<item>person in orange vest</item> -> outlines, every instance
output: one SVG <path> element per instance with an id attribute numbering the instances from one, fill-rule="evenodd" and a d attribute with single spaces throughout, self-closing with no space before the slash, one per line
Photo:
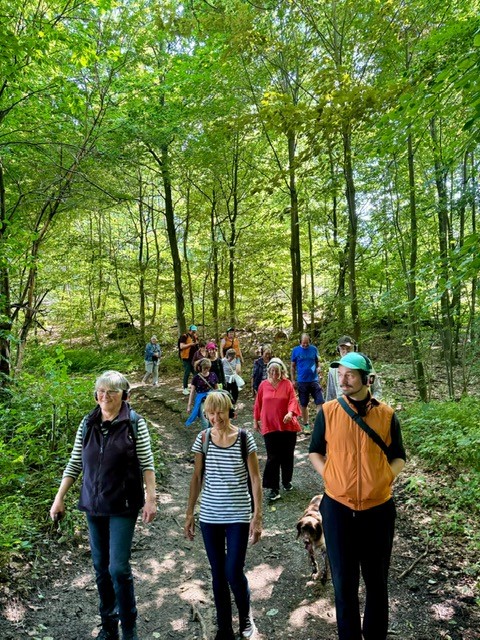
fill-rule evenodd
<path id="1" fill-rule="evenodd" d="M 386 640 L 388 632 L 388 575 L 393 541 L 396 512 L 392 494 L 392 486 L 397 476 L 405 466 L 406 456 L 402 440 L 400 424 L 393 408 L 373 397 L 370 390 L 373 366 L 369 358 L 360 352 L 349 352 L 330 366 L 338 370 L 339 383 L 344 395 L 323 404 L 317 414 L 309 452 L 310 461 L 324 482 L 324 494 L 320 506 L 334 589 L 339 640 Z M 365 607 L 362 624 L 358 597 L 360 574 L 365 582 Z"/>
<path id="2" fill-rule="evenodd" d="M 236 332 L 234 327 L 227 328 L 225 336 L 221 339 L 220 344 L 220 359 L 226 357 L 226 352 L 230 349 L 234 349 L 236 353 L 236 357 L 237 373 L 240 373 L 243 362 L 243 357 L 240 346 L 238 338 L 236 336 Z"/>
<path id="3" fill-rule="evenodd" d="M 188 381 L 190 374 L 194 374 L 192 363 L 193 357 L 198 347 L 197 326 L 192 324 L 186 333 L 180 336 L 178 345 L 180 357 L 182 361 L 184 371 L 183 380 L 183 395 L 188 396 L 190 393 Z"/>

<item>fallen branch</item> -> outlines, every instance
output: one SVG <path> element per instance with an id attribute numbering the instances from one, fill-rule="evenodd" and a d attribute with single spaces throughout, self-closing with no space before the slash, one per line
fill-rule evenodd
<path id="1" fill-rule="evenodd" d="M 208 637 L 205 622 L 197 606 L 192 604 L 191 606 L 192 610 L 192 619 L 193 621 L 197 620 L 199 623 L 201 628 L 202 636 L 201 640 L 208 640 Z"/>
<path id="2" fill-rule="evenodd" d="M 398 578 L 399 580 L 402 579 L 408 575 L 415 567 L 419 562 L 428 555 L 429 549 L 429 538 L 427 538 L 425 551 L 416 559 L 415 559 L 407 569 L 402 572 Z"/>

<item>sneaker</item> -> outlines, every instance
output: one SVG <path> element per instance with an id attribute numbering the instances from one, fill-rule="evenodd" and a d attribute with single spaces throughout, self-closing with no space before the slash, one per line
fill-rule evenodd
<path id="1" fill-rule="evenodd" d="M 292 483 L 286 483 L 288 484 L 284 485 L 284 489 L 287 493 L 288 492 L 292 491 L 294 487 L 293 487 Z"/>
<path id="2" fill-rule="evenodd" d="M 309 435 L 311 434 L 311 429 L 309 425 L 310 424 L 304 424 L 303 427 L 303 433 Z"/>
<path id="3" fill-rule="evenodd" d="M 240 634 L 242 639 L 252 638 L 257 629 L 253 620 L 253 617 L 251 611 L 246 619 L 240 627 Z"/>
<path id="4" fill-rule="evenodd" d="M 184 388 L 183 391 L 183 395 L 186 396 L 190 394 L 190 392 L 188 388 Z"/>
<path id="5" fill-rule="evenodd" d="M 280 497 L 280 492 L 277 490 L 271 489 L 267 495 L 268 500 L 271 502 L 278 500 L 281 496 Z"/>
<path id="6" fill-rule="evenodd" d="M 99 633 L 96 637 L 96 640 L 119 640 L 119 635 L 118 626 L 117 622 L 112 624 L 104 624 L 101 629 Z"/>
<path id="7" fill-rule="evenodd" d="M 139 640 L 139 639 L 136 626 L 135 626 L 131 629 L 127 630 L 123 630 L 122 635 L 122 640 Z"/>

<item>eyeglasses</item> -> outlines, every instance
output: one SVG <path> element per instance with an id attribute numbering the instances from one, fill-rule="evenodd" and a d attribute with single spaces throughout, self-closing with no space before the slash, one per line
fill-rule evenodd
<path id="1" fill-rule="evenodd" d="M 97 389 L 96 393 L 99 395 L 111 397 L 114 393 L 115 394 L 119 393 L 123 390 L 119 389 L 107 389 L 109 390 L 103 389 Z"/>

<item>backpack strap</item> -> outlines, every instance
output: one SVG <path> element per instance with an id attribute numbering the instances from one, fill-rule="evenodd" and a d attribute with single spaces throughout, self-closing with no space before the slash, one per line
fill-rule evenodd
<path id="1" fill-rule="evenodd" d="M 240 439 L 242 458 L 247 468 L 247 473 L 248 471 L 248 465 L 247 461 L 248 457 L 247 446 L 247 433 L 245 429 L 241 428 L 239 430 L 240 435 Z"/>
<path id="2" fill-rule="evenodd" d="M 135 442 L 137 439 L 138 430 L 138 426 L 140 415 L 130 408 L 130 412 L 129 416 L 131 427 L 132 435 Z M 87 416 L 84 416 L 82 423 L 82 444 L 84 441 L 88 431 Z"/>
<path id="3" fill-rule="evenodd" d="M 350 407 L 343 397 L 337 398 L 337 400 L 340 405 L 344 410 L 356 423 L 382 450 L 388 458 L 389 454 L 389 450 L 388 447 L 382 439 L 375 430 L 374 430 L 363 420 L 361 416 Z"/>

